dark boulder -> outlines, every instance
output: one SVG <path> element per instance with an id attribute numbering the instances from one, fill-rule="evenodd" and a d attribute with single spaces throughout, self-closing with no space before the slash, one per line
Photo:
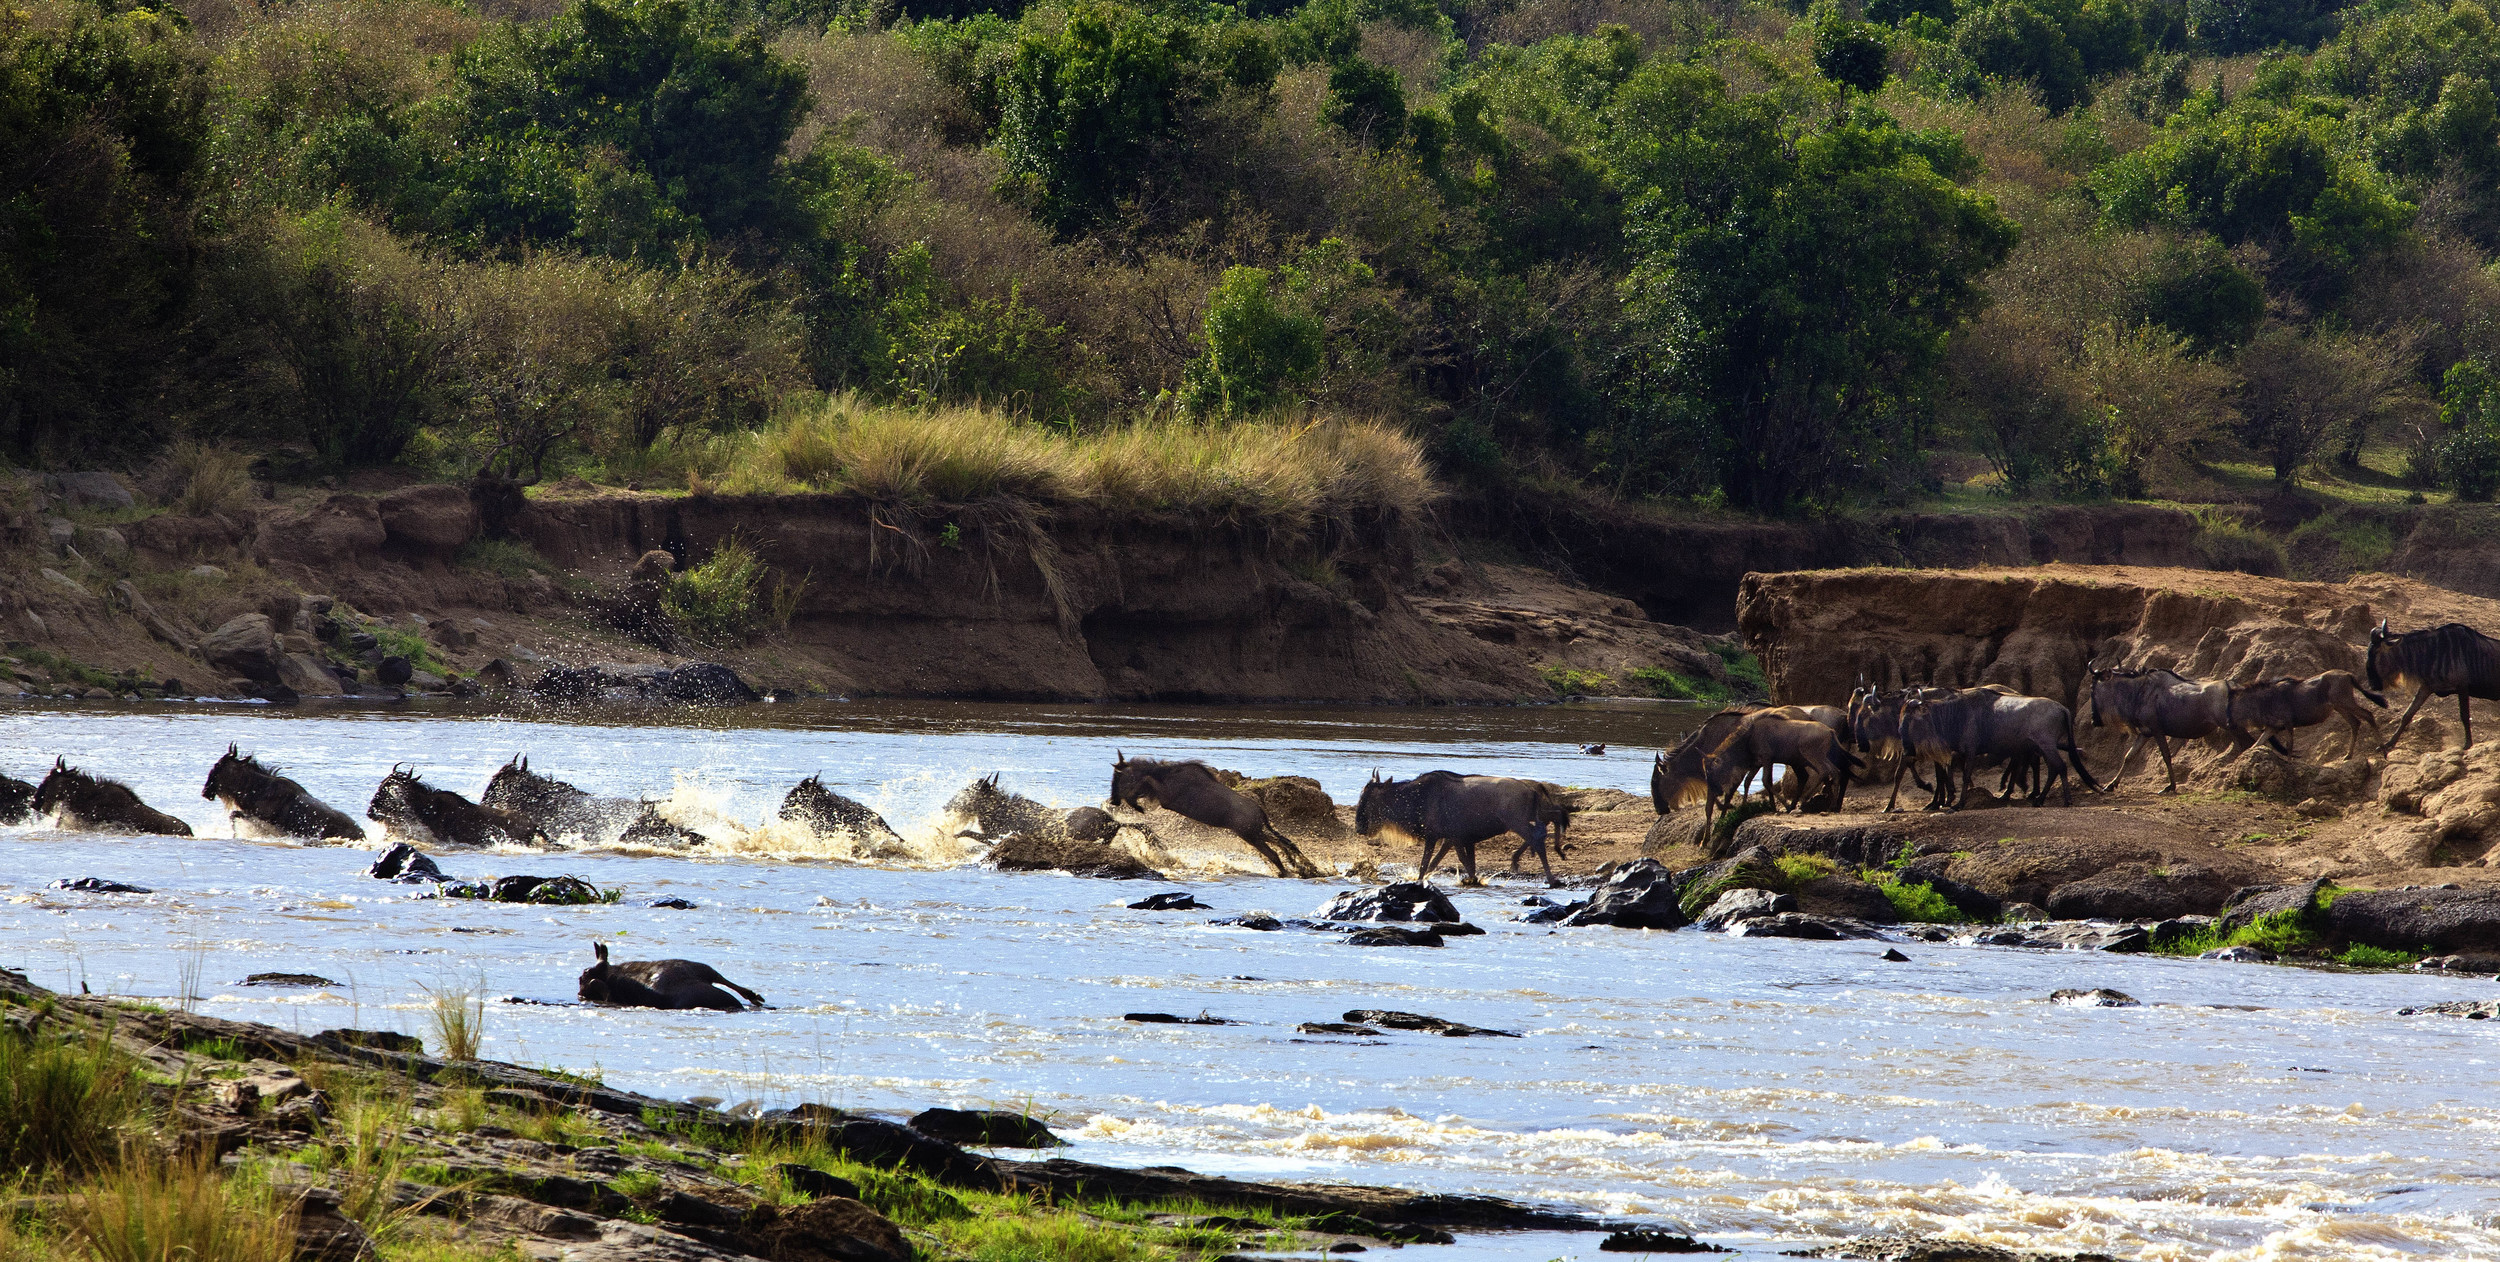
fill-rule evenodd
<path id="1" fill-rule="evenodd" d="M 1154 895 L 1127 905 L 1128 909 L 1137 910 L 1163 911 L 1206 910 L 1208 905 L 1198 902 L 1189 891 L 1173 891 Z"/>
<path id="2" fill-rule="evenodd" d="M 1880 934 L 1874 927 L 1861 921 L 1791 912 L 1780 913 L 1733 921 L 1726 932 L 1739 937 L 1779 937 L 1823 941 L 1877 938 Z"/>
<path id="3" fill-rule="evenodd" d="M 405 841 L 392 845 L 379 856 L 368 869 L 367 876 L 403 883 L 440 882 L 446 879 L 433 859 Z"/>
<path id="4" fill-rule="evenodd" d="M 1419 882 L 1399 882 L 1381 886 L 1342 892 L 1313 914 L 1323 919 L 1333 921 L 1407 922 L 1455 922 L 1462 919 L 1447 897 L 1427 884 Z"/>
<path id="5" fill-rule="evenodd" d="M 1403 946 L 1439 948 L 1445 945 L 1442 936 L 1430 929 L 1407 929 L 1392 925 L 1373 925 L 1346 934 L 1344 944 L 1356 946 Z"/>
<path id="6" fill-rule="evenodd" d="M 643 905 L 650 908 L 659 909 L 693 910 L 697 905 L 691 901 L 678 897 L 658 897 L 650 900 Z"/>
<path id="7" fill-rule="evenodd" d="M 275 972 L 263 972 L 250 975 L 238 984 L 245 986 L 322 987 L 338 986 L 342 983 L 312 974 Z"/>
<path id="8" fill-rule="evenodd" d="M 1879 959 L 1885 962 L 1910 962 L 1910 958 L 1896 949 L 1887 949 Z"/>
<path id="9" fill-rule="evenodd" d="M 383 656 L 375 668 L 376 679 L 385 686 L 395 688 L 404 687 L 414 676 L 413 666 L 404 656 Z"/>
<path id="10" fill-rule="evenodd" d="M 730 668 L 716 663 L 694 662 L 672 669 L 658 688 L 659 695 L 670 701 L 701 704 L 729 704 L 753 702 L 760 699 L 760 695 Z"/>
<path id="11" fill-rule="evenodd" d="M 1149 1024 L 1173 1024 L 1207 1026 L 1222 1026 L 1240 1024 L 1233 1020 L 1211 1016 L 1203 1013 L 1196 1017 L 1184 1017 L 1174 1014 L 1155 1012 L 1133 1012 L 1122 1015 L 1126 1022 Z"/>
<path id="12" fill-rule="evenodd" d="M 341 1046 L 349 1046 L 402 1054 L 421 1055 L 424 1049 L 420 1038 L 402 1033 L 341 1028 L 323 1031 L 315 1036 L 315 1041 Z"/>
<path id="13" fill-rule="evenodd" d="M 910 1262 L 920 1255 L 899 1226 L 859 1200 L 831 1194 L 797 1206 L 761 1207 L 749 1216 L 743 1231 L 737 1237 L 736 1254 L 802 1262 Z M 644 1253 L 636 1256 L 698 1256 L 673 1251 Z M 732 1255 L 707 1249 L 700 1256 L 718 1258 Z M 600 1256 L 622 1256 L 613 1252 Z"/>
<path id="14" fill-rule="evenodd" d="M 857 1199 L 861 1193 L 859 1187 L 849 1180 L 822 1171 L 814 1167 L 791 1163 L 782 1163 L 775 1168 L 786 1187 L 813 1198 L 838 1197 Z"/>
<path id="15" fill-rule="evenodd" d="M 2081 920 L 2150 920 L 2216 912 L 2237 886 L 2235 879 L 2195 864 L 2160 865 L 2132 861 L 2090 876 L 2058 885 L 2050 891 L 2046 906 L 2053 918 Z"/>
<path id="16" fill-rule="evenodd" d="M 1246 914 L 1212 919 L 1208 923 L 1215 926 L 1235 927 L 1262 932 L 1277 931 L 1283 928 L 1283 923 L 1273 916 L 1259 913 Z"/>
<path id="17" fill-rule="evenodd" d="M 923 1135 L 952 1144 L 983 1147 L 1041 1148 L 1067 1146 L 1067 1142 L 1054 1134 L 1042 1123 L 1026 1115 L 992 1110 L 965 1110 L 930 1108 L 912 1117 L 908 1124 Z"/>
<path id="18" fill-rule="evenodd" d="M 1540 924 L 1565 923 L 1590 905 L 1588 900 L 1580 900 L 1565 904 L 1550 904 L 1536 907 L 1518 917 L 1524 923 Z"/>
<path id="19" fill-rule="evenodd" d="M 1725 1248 L 1700 1242 L 1690 1235 L 1658 1229 L 1643 1228 L 1615 1232 L 1604 1238 L 1599 1245 L 1600 1251 L 1666 1254 L 1695 1254 L 1729 1252 Z"/>
<path id="20" fill-rule="evenodd" d="M 1900 920 L 1899 912 L 1882 890 L 1854 876 L 1832 875 L 1806 882 L 1794 891 L 1797 910 L 1809 915 L 1850 919 L 1875 923 L 1891 923 Z"/>
<path id="21" fill-rule="evenodd" d="M 2438 971 L 2471 974 L 2500 974 L 2500 954 L 2486 953 L 2469 953 L 2434 956 L 2419 960 L 2415 966 L 2418 971 Z"/>
<path id="22" fill-rule="evenodd" d="M 1724 931 L 1737 922 L 1797 911 L 1797 901 L 1790 895 L 1767 889 L 1742 888 L 1725 891 L 1693 922 L 1695 928 L 1710 932 Z"/>
<path id="23" fill-rule="evenodd" d="M 1616 867 L 1594 891 L 1586 904 L 1568 913 L 1562 922 L 1570 925 L 1669 930 L 1681 927 L 1689 920 L 1679 903 L 1680 882 L 1676 875 L 1654 859 L 1641 859 Z"/>
<path id="24" fill-rule="evenodd" d="M 2049 997 L 2052 1002 L 2065 1006 L 2088 1007 L 2130 1007 L 2141 1006 L 2138 1000 L 2122 992 L 2107 988 L 2076 989 L 2067 988 L 2054 991 Z"/>
<path id="25" fill-rule="evenodd" d="M 2332 939 L 2427 954 L 2484 953 L 2500 951 L 2500 886 L 2405 888 L 2346 892 L 2323 911 L 2322 925 Z"/>
<path id="26" fill-rule="evenodd" d="M 2251 924 L 2260 917 L 2288 912 L 2306 914 L 2314 911 L 2319 896 L 2327 884 L 2324 877 L 2303 883 L 2239 887 L 2227 895 L 2219 910 L 2218 930 L 2226 935 Z"/>
<path id="27" fill-rule="evenodd" d="M 1331 1035 L 1381 1037 L 1384 1031 L 1360 1024 L 1339 1022 L 1305 1022 L 1296 1027 L 1298 1033 Z"/>

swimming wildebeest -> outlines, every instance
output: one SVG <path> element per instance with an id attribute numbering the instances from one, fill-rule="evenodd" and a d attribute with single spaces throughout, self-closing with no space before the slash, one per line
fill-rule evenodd
<path id="1" fill-rule="evenodd" d="M 65 759 L 56 759 L 56 765 L 37 788 L 32 805 L 36 814 L 52 818 L 59 828 L 77 831 L 120 832 L 188 837 L 194 834 L 186 822 L 146 806 L 133 790 L 119 783 L 67 767 Z"/>
<path id="2" fill-rule="evenodd" d="M 2242 752 L 2255 740 L 2236 721 L 2234 689 L 2225 682 L 2190 680 L 2164 667 L 2122 670 L 2091 667 L 2090 722 L 2094 728 L 2113 724 L 2129 735 L 2118 769 L 2106 788 L 2115 792 L 2127 772 L 2128 764 L 2148 739 L 2153 740 L 2164 762 L 2167 781 L 2163 794 L 2178 792 L 2171 740 L 2192 740 L 2226 732 L 2232 741 L 2231 754 Z"/>
<path id="3" fill-rule="evenodd" d="M 971 824 L 956 835 L 992 840 L 1041 828 L 1058 817 L 1059 813 L 1037 801 L 1000 787 L 1000 773 L 993 772 L 968 784 L 948 801 L 944 810 L 949 815 Z"/>
<path id="4" fill-rule="evenodd" d="M 1275 828 L 1259 802 L 1224 785 L 1204 762 L 1129 760 L 1117 753 L 1109 798 L 1116 804 L 1139 811 L 1148 801 L 1202 824 L 1236 834 L 1268 861 L 1279 876 L 1310 878 L 1328 875 L 1304 856 L 1296 843 Z"/>
<path id="5" fill-rule="evenodd" d="M 1846 710 L 1829 706 L 1798 706 L 1768 707 L 1755 703 L 1742 703 L 1722 708 L 1672 748 L 1654 758 L 1651 782 L 1653 806 L 1660 815 L 1703 800 L 1706 795 L 1703 761 L 1749 716 L 1762 714 L 1823 724 L 1847 741 L 1851 718 Z M 1838 809 L 1837 795 L 1827 802 L 1827 808 Z"/>
<path id="6" fill-rule="evenodd" d="M 34 813 L 33 805 L 37 789 L 35 784 L 0 774 L 0 825 L 21 824 L 32 818 Z"/>
<path id="7" fill-rule="evenodd" d="M 830 790 L 822 784 L 820 776 L 812 776 L 798 783 L 785 796 L 776 818 L 797 822 L 823 835 L 846 834 L 854 839 L 856 847 L 862 854 L 878 848 L 901 848 L 903 839 L 872 808 Z"/>
<path id="8" fill-rule="evenodd" d="M 226 809 L 238 835 L 290 837 L 310 841 L 362 841 L 366 832 L 347 815 L 319 801 L 298 783 L 259 763 L 255 757 L 239 755 L 239 748 L 231 743 L 225 755 L 212 767 L 201 792 L 202 798 L 217 800 Z"/>
<path id="9" fill-rule="evenodd" d="M 569 784 L 532 771 L 525 757 L 518 754 L 494 774 L 480 800 L 483 806 L 505 812 L 551 838 L 569 840 L 583 845 L 607 842 L 612 834 L 619 843 L 676 846 L 703 844 L 704 837 L 661 818 L 651 803 L 633 799 L 598 797 Z"/>
<path id="10" fill-rule="evenodd" d="M 707 964 L 681 959 L 611 963 L 606 944 L 593 942 L 597 963 L 580 973 L 577 989 L 578 998 L 596 1004 L 677 1010 L 706 1009 L 735 1012 L 744 1010 L 750 1004 L 759 1009 L 766 1005 L 762 995 L 728 980 Z"/>
<path id="11" fill-rule="evenodd" d="M 2030 794 L 2033 805 L 2042 805 L 2052 783 L 2062 789 L 2065 803 L 2072 805 L 2070 770 L 2092 789 L 2099 790 L 2074 744 L 2072 714 L 2064 705 L 2046 698 L 2010 695 L 1984 686 L 1937 699 L 1914 697 L 1904 701 L 1902 723 L 1905 741 L 1924 756 L 1948 755 L 1962 777 L 1958 793 L 1945 786 L 1949 809 L 1958 808 L 1970 795 L 1975 767 L 1983 760 L 2000 759 L 2015 762 L 2035 757 L 2047 773 Z"/>
<path id="12" fill-rule="evenodd" d="M 1862 764 L 1830 726 L 1818 721 L 1790 717 L 1781 710 L 1768 710 L 1745 716 L 1702 763 L 1707 794 L 1703 827 L 1707 833 L 1720 809 L 1733 804 L 1741 788 L 1757 773 L 1785 766 L 1794 777 L 1795 807 L 1801 812 L 1809 799 L 1833 787 L 1845 788 L 1849 774 Z M 1777 807 L 1777 793 L 1766 785 L 1765 794 Z"/>
<path id="13" fill-rule="evenodd" d="M 1463 885 L 1481 885 L 1476 872 L 1476 846 L 1489 838 L 1513 833 L 1523 840 L 1511 858 L 1510 870 L 1517 871 L 1520 858 L 1532 848 L 1538 855 L 1549 885 L 1557 884 L 1545 851 L 1550 833 L 1555 853 L 1563 853 L 1563 840 L 1573 813 L 1551 784 L 1505 777 L 1472 776 L 1437 770 L 1403 781 L 1381 779 L 1376 773 L 1363 790 L 1356 807 L 1356 832 L 1366 838 L 1388 833 L 1422 845 L 1416 879 L 1428 880 L 1444 849 L 1455 849 L 1463 871 Z"/>
<path id="14" fill-rule="evenodd" d="M 2452 623 L 2432 628 L 2394 634 L 2383 619 L 2371 632 L 2365 665 L 2369 690 L 2382 693 L 2392 687 L 2410 687 L 2415 694 L 2396 730 L 2380 748 L 2383 753 L 2400 740 L 2416 713 L 2430 697 L 2456 695 L 2467 749 L 2472 748 L 2470 700 L 2500 700 L 2500 643 L 2462 624 Z"/>
<path id="15" fill-rule="evenodd" d="M 2349 671 L 2327 671 L 2305 679 L 2286 677 L 2233 689 L 2230 709 L 2234 723 L 2266 733 L 2269 742 L 2286 755 L 2296 756 L 2297 729 L 2326 722 L 2339 715 L 2348 722 L 2349 735 L 2347 759 L 2358 755 L 2360 728 L 2367 721 L 2375 737 L 2380 719 L 2370 706 L 2385 709 L 2388 703 L 2382 694 L 2365 688 Z"/>
<path id="16" fill-rule="evenodd" d="M 427 786 L 412 770 L 395 766 L 389 776 L 379 785 L 368 807 L 367 817 L 385 825 L 386 831 L 407 837 L 414 842 L 474 846 L 497 844 L 544 844 L 546 836 L 525 821 L 503 811 L 474 803 L 456 793 Z"/>

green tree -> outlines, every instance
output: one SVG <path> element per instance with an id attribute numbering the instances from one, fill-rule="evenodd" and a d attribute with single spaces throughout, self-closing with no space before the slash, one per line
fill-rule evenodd
<path id="1" fill-rule="evenodd" d="M 2187 339 L 2192 350 L 2203 355 L 2235 348 L 2249 337 L 2265 314 L 2265 293 L 2259 279 L 2237 264 L 2214 238 L 2202 235 L 2164 247 L 2133 300 L 2137 313 Z"/>
<path id="2" fill-rule="evenodd" d="M 1697 439 L 1729 501 L 1757 511 L 1780 511 L 1828 498 L 1916 439 L 1947 336 L 1985 303 L 1977 280 L 2011 250 L 2018 232 L 1988 199 L 1938 173 L 1972 165 L 1957 138 L 1906 132 L 1881 113 L 1860 109 L 1835 118 L 1806 108 L 1791 114 L 1767 92 L 1733 98 L 1715 71 L 1653 61 L 1628 83 L 1616 106 L 1611 154 L 1618 179 L 1637 190 L 1627 234 L 1638 255 L 1621 292 L 1634 339 L 1625 366 L 1632 407 L 1625 445 L 1657 450 L 1656 435 L 1673 430 Z"/>
<path id="3" fill-rule="evenodd" d="M 1187 368 L 1181 393 L 1181 404 L 1194 414 L 1232 416 L 1255 414 L 1288 401 L 1292 389 L 1310 384 L 1320 369 L 1324 330 L 1318 317 L 1280 303 L 1273 290 L 1276 277 L 1264 268 L 1237 266 L 1227 270 L 1210 297 L 1204 324 L 1207 351 Z"/>
<path id="4" fill-rule="evenodd" d="M 2452 365 L 2444 374 L 2440 404 L 2440 418 L 2443 434 L 2436 449 L 2440 477 L 2461 499 L 2485 503 L 2500 494 L 2500 376 L 2486 360 L 2467 359 Z"/>
<path id="5" fill-rule="evenodd" d="M 2130 228 L 2162 223 L 2210 233 L 2229 245 L 2249 243 L 2297 249 L 2333 267 L 2348 267 L 2366 253 L 2394 245 L 2410 222 L 2415 207 L 2399 199 L 2376 170 L 2337 149 L 2335 120 L 2297 113 L 2262 102 L 2243 102 L 2216 112 L 2209 98 L 2200 98 L 2174 116 L 2152 143 L 2103 167 L 2092 179 L 2109 221 Z"/>
<path id="6" fill-rule="evenodd" d="M 1827 79 L 1862 92 L 1874 92 L 1880 89 L 1888 75 L 1887 66 L 1888 49 L 1879 31 L 1870 24 L 1831 17 L 1817 24 L 1815 46 L 1815 66 Z"/>
<path id="7" fill-rule="evenodd" d="M 2044 105 L 2053 113 L 2061 113 L 2076 105 L 2089 103 L 2091 95 L 2084 63 L 2059 23 L 2026 0 L 2001 0 L 1962 19 L 1955 28 L 1952 48 L 1981 73 L 2011 81 L 2029 82 L 2039 90 Z"/>

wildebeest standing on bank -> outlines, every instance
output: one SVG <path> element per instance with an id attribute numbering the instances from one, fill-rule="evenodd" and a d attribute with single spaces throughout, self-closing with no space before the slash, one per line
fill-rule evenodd
<path id="1" fill-rule="evenodd" d="M 590 845 L 608 840 L 612 831 L 621 843 L 681 846 L 703 844 L 705 837 L 660 818 L 651 803 L 627 798 L 600 797 L 532 770 L 526 758 L 518 754 L 494 774 L 480 800 L 483 806 L 502 811 L 551 838 L 571 838 Z"/>
<path id="2" fill-rule="evenodd" d="M 473 846 L 545 843 L 545 835 L 521 819 L 497 809 L 477 804 L 455 793 L 426 785 L 412 770 L 395 767 L 378 787 L 368 806 L 368 817 L 416 842 Z"/>
<path id="3" fill-rule="evenodd" d="M 1982 759 L 2001 759 L 2016 763 L 2035 757 L 2048 774 L 2030 795 L 2034 806 L 2042 805 L 2051 784 L 2061 787 L 2066 805 L 2073 801 L 2069 770 L 2091 788 L 2099 790 L 2074 743 L 2072 713 L 2062 704 L 2046 698 L 2009 695 L 1993 688 L 1977 688 L 1939 699 L 1912 697 L 1903 703 L 1903 735 L 1913 750 L 1946 752 L 1960 772 L 1961 790 L 1950 794 L 1949 807 L 1958 807 L 1970 795 L 1975 768 Z"/>
<path id="4" fill-rule="evenodd" d="M 708 964 L 680 959 L 611 963 L 606 944 L 593 942 L 597 962 L 578 976 L 577 995 L 583 1000 L 597 1004 L 677 1010 L 706 1009 L 735 1012 L 766 1006 L 762 995 L 726 979 Z"/>
<path id="5" fill-rule="evenodd" d="M 1707 833 L 1720 809 L 1733 804 L 1741 788 L 1755 773 L 1786 766 L 1796 781 L 1795 808 L 1802 811 L 1808 799 L 1829 788 L 1845 789 L 1850 773 L 1863 763 L 1847 749 L 1840 736 L 1824 723 L 1790 717 L 1779 711 L 1766 711 L 1746 716 L 1702 763 L 1707 794 L 1703 827 Z M 1766 786 L 1765 795 L 1777 807 L 1777 794 Z"/>
<path id="6" fill-rule="evenodd" d="M 2130 736 L 2117 770 L 2107 787 L 2114 791 L 2124 779 L 2130 761 L 2149 738 L 2154 742 L 2164 762 L 2167 784 L 2162 794 L 2176 794 L 2177 788 L 2171 741 L 2197 739 L 2226 732 L 2232 740 L 2231 754 L 2242 752 L 2255 741 L 2234 719 L 2234 692 L 2226 682 L 2191 680 L 2165 668 L 2125 670 L 2090 668 L 2090 724 L 2096 728 L 2113 723 Z"/>
<path id="7" fill-rule="evenodd" d="M 201 792 L 202 798 L 216 800 L 226 809 L 239 835 L 285 836 L 308 841 L 362 841 L 366 832 L 347 815 L 319 801 L 298 783 L 257 761 L 256 757 L 239 755 L 239 748 L 231 743 L 225 755 L 212 767 Z"/>
<path id="8" fill-rule="evenodd" d="M 1259 802 L 1224 785 L 1204 762 L 1129 760 L 1117 752 L 1110 796 L 1112 802 L 1136 811 L 1149 801 L 1201 824 L 1235 833 L 1268 861 L 1279 876 L 1313 878 L 1328 875 L 1304 856 L 1296 843 L 1275 828 Z"/>
<path id="9" fill-rule="evenodd" d="M 902 839 L 873 808 L 828 789 L 816 775 L 799 782 L 786 794 L 776 818 L 801 824 L 821 834 L 847 834 L 854 838 L 863 853 L 874 848 L 901 847 Z"/>
<path id="10" fill-rule="evenodd" d="M 2390 632 L 2384 619 L 2371 631 L 2366 660 L 2367 687 L 2379 693 L 2397 685 L 2414 689 L 2414 697 L 2395 731 L 2380 748 L 2383 753 L 2399 741 L 2418 710 L 2431 696 L 2457 696 L 2466 749 L 2472 747 L 2470 703 L 2473 699 L 2500 701 L 2500 643 L 2460 623 L 2401 633 Z"/>
<path id="11" fill-rule="evenodd" d="M 1444 848 L 1454 849 L 1462 867 L 1464 885 L 1481 885 L 1476 872 L 1476 846 L 1490 838 L 1512 833 L 1523 839 L 1510 860 L 1510 870 L 1517 871 L 1520 858 L 1534 848 L 1549 885 L 1556 883 L 1546 851 L 1549 832 L 1555 852 L 1561 854 L 1572 813 L 1550 784 L 1506 777 L 1468 776 L 1438 769 L 1405 781 L 1383 780 L 1375 773 L 1357 801 L 1356 831 L 1365 838 L 1392 833 L 1422 846 L 1416 879 L 1428 880 Z"/>
<path id="12" fill-rule="evenodd" d="M 61 828 L 78 831 L 128 831 L 143 834 L 189 837 L 194 834 L 186 822 L 149 807 L 128 786 L 67 767 L 64 759 L 56 759 L 56 765 L 36 790 L 33 804 L 36 814 L 53 818 Z"/>
<path id="13" fill-rule="evenodd" d="M 33 806 L 37 790 L 35 784 L 0 774 L 0 825 L 22 824 L 34 816 Z"/>
<path id="14" fill-rule="evenodd" d="M 1767 707 L 1759 704 L 1745 703 L 1721 708 L 1675 746 L 1655 757 L 1651 782 L 1653 806 L 1661 816 L 1706 797 L 1703 763 L 1743 722 L 1758 714 L 1818 723 L 1832 730 L 1844 743 L 1848 741 L 1853 716 L 1845 708 L 1827 706 L 1797 706 Z M 1837 810 L 1846 785 L 1839 785 L 1825 806 Z"/>
<path id="15" fill-rule="evenodd" d="M 2345 671 L 2329 671 L 2304 679 L 2285 677 L 2233 689 L 2230 702 L 2233 723 L 2266 733 L 2270 743 L 2286 755 L 2296 755 L 2297 729 L 2341 717 L 2346 720 L 2350 731 L 2346 758 L 2358 756 L 2360 728 L 2367 721 L 2375 737 L 2380 718 L 2370 707 L 2388 708 L 2383 694 L 2364 688 L 2356 677 Z"/>

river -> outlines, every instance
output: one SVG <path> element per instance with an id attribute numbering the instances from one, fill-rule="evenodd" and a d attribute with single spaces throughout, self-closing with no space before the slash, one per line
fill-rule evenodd
<path id="1" fill-rule="evenodd" d="M 1369 776 L 1447 767 L 1644 790 L 1649 750 L 1693 721 L 1681 706 L 1598 705 L 1503 709 L 1134 708 L 820 702 L 704 712 L 507 713 L 481 707 L 339 708 L 121 704 L 12 708 L 0 717 L 0 771 L 32 779 L 56 757 L 125 781 L 203 836 L 133 839 L 28 828 L 0 831 L 0 961 L 49 986 L 174 1001 L 191 978 L 200 1011 L 307 1031 L 345 1025 L 429 1034 L 429 992 L 458 989 L 558 1004 L 489 1004 L 484 1056 L 601 1073 L 613 1085 L 665 1096 L 906 1111 L 933 1104 L 1028 1109 L 1047 1116 L 1085 1161 L 1490 1193 L 1686 1227 L 1752 1257 L 1838 1236 L 1899 1230 L 2152 1259 L 2500 1257 L 2500 1023 L 2392 1015 L 2399 1006 L 2492 994 L 2483 980 L 1905 943 L 1909 964 L 1881 963 L 1881 946 L 1523 925 L 1524 882 L 1454 895 L 1486 934 L 1435 950 L 1347 948 L 1330 935 L 1214 928 L 1210 916 L 1254 910 L 1307 915 L 1334 890 L 1255 876 L 1211 855 L 1174 886 L 985 871 L 938 833 L 939 806 L 976 774 L 1063 807 L 1100 801 L 1114 750 L 1315 777 L 1342 802 Z M 626 890 L 623 904 L 560 909 L 430 900 L 363 876 L 370 850 L 233 840 L 198 785 L 229 741 L 262 755 L 353 816 L 396 762 L 472 797 L 511 754 L 594 792 L 667 798 L 673 816 L 720 830 L 715 853 L 446 854 L 452 876 L 567 872 Z M 768 995 L 772 1010 L 728 1016 L 569 1006 L 594 936 L 626 958 L 696 957 Z M 792 783 L 809 774 L 878 808 L 916 844 L 908 862 L 858 864 L 762 822 Z M 1521 1033 L 1512 1038 L 1310 1038 L 1294 1028 L 1357 1008 L 1398 1008 Z M 1418 1257 L 1597 1257 L 1595 1236 L 1477 1237 Z M 2045 1001 L 2054 988 L 2126 990 L 2144 1007 L 2082 1010 Z M 1149 913 L 1123 904 L 1184 883 L 1215 912 Z M 321 973 L 338 986 L 282 991 L 234 984 L 259 970 Z M 150 887 L 146 896 L 47 890 L 54 879 L 91 875 Z M 1134 1025 L 1139 1010 L 1230 1018 L 1228 1026 Z M 693 901 L 691 912 L 636 905 L 662 895 Z"/>

